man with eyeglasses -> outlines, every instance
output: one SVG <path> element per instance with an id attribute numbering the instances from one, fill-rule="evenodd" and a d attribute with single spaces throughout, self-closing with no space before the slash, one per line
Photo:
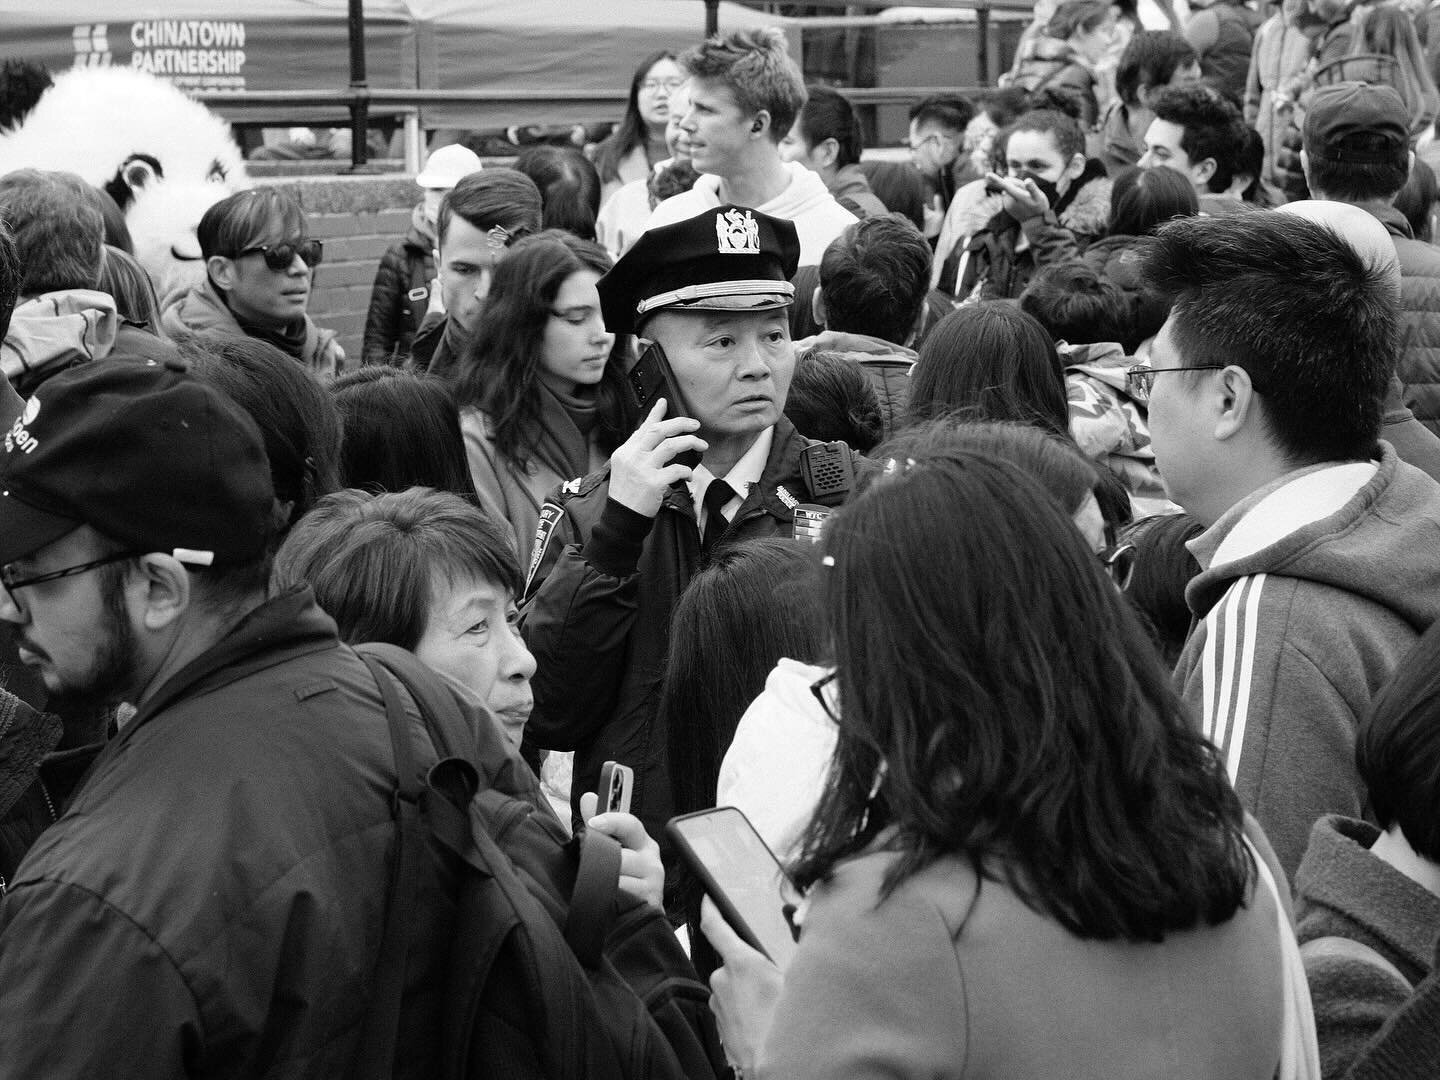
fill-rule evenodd
<path id="1" fill-rule="evenodd" d="M 789 57 L 783 31 L 771 28 L 713 38 L 683 54 L 678 61 L 689 77 L 690 103 L 679 125 L 689 140 L 693 166 L 701 175 L 692 188 L 657 205 L 646 228 L 672 225 L 725 204 L 740 205 L 794 223 L 800 240 L 800 266 L 817 265 L 829 243 L 858 218 L 834 199 L 819 175 L 797 162 L 784 160 L 779 147 L 806 101 L 805 85 L 797 64 Z"/>
<path id="2" fill-rule="evenodd" d="M 103 359 L 141 359 L 158 361 L 176 355 L 172 346 L 148 329 L 128 322 L 117 308 L 116 299 L 101 290 L 106 220 L 101 207 L 106 197 L 72 173 L 21 169 L 0 177 L 0 217 L 10 229 L 22 272 L 19 297 L 0 349 L 0 370 L 21 395 L 28 394 L 44 380 L 74 364 Z"/>
<path id="3" fill-rule="evenodd" d="M 310 237 L 303 210 L 295 200 L 274 188 L 258 188 L 233 194 L 211 206 L 200 219 L 197 236 L 205 268 L 204 282 L 166 298 L 160 324 L 173 336 L 205 330 L 255 337 L 273 344 L 324 379 L 340 373 L 346 357 L 334 331 L 319 328 L 307 314 L 314 269 L 323 258 L 322 242 Z"/>
<path id="4" fill-rule="evenodd" d="M 939 236 L 947 211 L 961 182 L 974 177 L 961 177 L 969 163 L 962 158 L 966 130 L 976 113 L 975 107 L 965 98 L 951 94 L 931 95 L 916 104 L 909 111 L 908 143 L 912 162 L 925 183 L 924 234 L 932 242 Z"/>
<path id="5" fill-rule="evenodd" d="M 394 846 L 395 759 L 379 687 L 359 656 L 343 645 L 307 585 L 269 592 L 277 508 L 262 437 L 251 418 L 217 390 L 175 365 L 102 362 L 66 371 L 40 387 L 0 441 L 0 618 L 16 628 L 21 657 L 56 698 L 134 704 L 136 712 L 110 739 L 60 818 L 31 848 L 0 900 L 0 1077 L 349 1076 L 385 921 Z M 395 1076 L 434 1076 L 433 1003 L 405 996 L 402 1029 L 416 1032 L 397 1056 Z M 441 947 L 422 926 L 419 983 L 437 986 Z M 435 761 L 426 739 L 415 740 L 419 768 Z"/>
<path id="6" fill-rule="evenodd" d="M 1207 529 L 1188 545 L 1203 570 L 1187 586 L 1187 600 L 1197 620 L 1175 671 L 1176 682 L 1226 763 L 1241 800 L 1263 825 L 1288 873 L 1295 872 L 1314 822 L 1324 814 L 1360 816 L 1362 795 L 1353 760 L 1355 727 L 1376 692 L 1423 631 L 1440 615 L 1440 486 L 1382 442 L 1383 399 L 1395 368 L 1400 338 L 1398 264 L 1384 227 L 1358 210 L 1346 235 L 1292 213 L 1257 211 L 1248 215 L 1182 219 L 1163 226 L 1143 268 L 1146 284 L 1174 305 L 1152 348 L 1149 366 L 1132 370 L 1131 390 L 1146 396 L 1155 459 L 1168 495 Z"/>

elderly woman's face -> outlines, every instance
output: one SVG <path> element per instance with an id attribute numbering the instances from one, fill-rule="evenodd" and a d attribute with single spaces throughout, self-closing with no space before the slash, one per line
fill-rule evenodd
<path id="1" fill-rule="evenodd" d="M 529 682 L 535 671 L 535 662 L 517 630 L 518 612 L 513 596 L 501 585 L 478 577 L 451 581 L 439 573 L 432 577 L 428 625 L 414 652 L 422 662 L 473 692 L 492 711 L 505 736 L 517 749 L 534 702 Z"/>

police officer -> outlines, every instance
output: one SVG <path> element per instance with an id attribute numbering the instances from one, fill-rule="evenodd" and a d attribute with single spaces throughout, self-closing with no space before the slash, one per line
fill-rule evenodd
<path id="1" fill-rule="evenodd" d="M 795 360 L 787 320 L 800 248 L 793 224 L 748 208 L 723 206 L 647 232 L 597 285 L 608 330 L 636 334 L 648 351 L 638 366 L 655 365 L 655 346 L 664 354 L 681 402 L 658 400 L 602 472 L 568 483 L 544 507 L 529 570 L 524 632 L 538 665 L 530 737 L 539 748 L 576 751 L 571 802 L 594 787 L 602 763 L 613 759 L 636 770 L 632 808 L 657 838 L 672 809 L 665 734 L 656 723 L 656 708 L 667 655 L 671 614 L 677 599 L 716 543 L 792 533 L 795 506 L 819 501 L 802 476 L 802 456 L 809 444 L 782 414 Z M 701 461 L 692 468 L 676 458 L 697 450 Z M 844 464 L 853 468 L 852 455 L 844 448 Z"/>

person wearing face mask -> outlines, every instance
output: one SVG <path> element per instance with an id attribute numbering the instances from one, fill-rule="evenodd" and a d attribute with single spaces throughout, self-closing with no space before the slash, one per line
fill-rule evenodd
<path id="1" fill-rule="evenodd" d="M 205 212 L 196 231 L 206 269 L 206 281 L 171 295 L 163 304 L 160 326 L 174 338 L 193 331 L 212 330 L 255 337 L 274 345 L 327 380 L 339 373 L 345 358 L 334 331 L 319 329 L 306 313 L 314 270 L 324 254 L 320 241 L 310 238 L 303 212 L 293 198 L 272 188 L 258 188 L 230 195 Z"/>
<path id="2" fill-rule="evenodd" d="M 1005 142 L 1005 174 L 988 173 L 984 184 L 985 197 L 976 203 L 975 219 L 983 220 L 964 244 L 957 244 L 940 268 L 938 287 L 958 298 L 1011 299 L 1018 297 L 1038 266 L 1078 257 L 1092 240 L 1104 234 L 1109 211 L 1110 183 L 1102 162 L 1085 157 L 1085 135 L 1074 118 L 1056 110 L 1045 109 L 1028 112 L 1015 122 Z"/>

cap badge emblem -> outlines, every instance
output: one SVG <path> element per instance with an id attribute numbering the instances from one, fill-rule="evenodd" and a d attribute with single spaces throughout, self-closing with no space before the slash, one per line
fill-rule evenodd
<path id="1" fill-rule="evenodd" d="M 717 216 L 715 220 L 718 253 L 756 255 L 760 254 L 759 227 L 749 210 L 732 209 Z"/>

